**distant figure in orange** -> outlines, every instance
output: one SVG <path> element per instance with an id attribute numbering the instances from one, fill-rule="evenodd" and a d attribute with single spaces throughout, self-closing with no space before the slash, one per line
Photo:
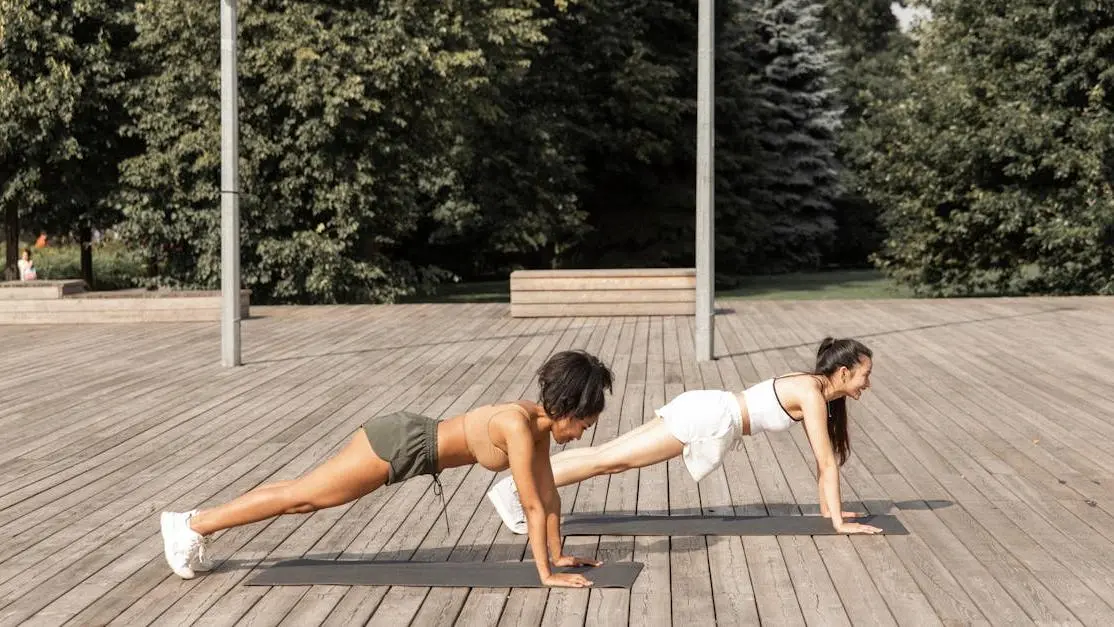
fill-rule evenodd
<path id="1" fill-rule="evenodd" d="M 47 237 L 45 232 L 41 232 L 35 243 L 35 248 L 43 248 L 47 247 Z"/>

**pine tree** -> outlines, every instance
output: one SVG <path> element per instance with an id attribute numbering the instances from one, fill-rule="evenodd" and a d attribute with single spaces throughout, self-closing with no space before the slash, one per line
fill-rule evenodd
<path id="1" fill-rule="evenodd" d="M 832 82 L 832 47 L 819 25 L 820 5 L 812 0 L 761 0 L 737 12 L 724 33 L 725 88 L 717 121 L 721 143 L 732 147 L 717 169 L 718 254 L 717 271 L 726 274 L 816 267 L 834 232 L 833 201 L 838 193 L 839 166 L 835 158 L 836 137 L 841 115 Z"/>

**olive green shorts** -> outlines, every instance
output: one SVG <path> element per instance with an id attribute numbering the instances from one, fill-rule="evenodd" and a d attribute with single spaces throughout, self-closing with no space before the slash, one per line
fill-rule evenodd
<path id="1" fill-rule="evenodd" d="M 437 420 L 424 416 L 404 411 L 400 411 L 370 419 L 363 426 L 375 454 L 390 465 L 387 485 L 401 482 L 416 476 L 425 474 L 437 476 L 438 472 L 437 445 Z"/>

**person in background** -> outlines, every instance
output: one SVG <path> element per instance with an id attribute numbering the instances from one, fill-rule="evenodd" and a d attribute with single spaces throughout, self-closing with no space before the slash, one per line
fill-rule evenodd
<path id="1" fill-rule="evenodd" d="M 37 279 L 37 272 L 34 267 L 31 257 L 31 252 L 29 248 L 24 248 L 21 254 L 21 258 L 17 261 L 20 281 L 31 281 Z"/>

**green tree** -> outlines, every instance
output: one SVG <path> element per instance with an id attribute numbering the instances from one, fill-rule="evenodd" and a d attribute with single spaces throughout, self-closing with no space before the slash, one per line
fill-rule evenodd
<path id="1" fill-rule="evenodd" d="M 876 259 L 889 275 L 927 295 L 947 295 L 1013 291 L 1052 293 L 1114 293 L 1114 202 L 1110 185 L 1114 155 L 1114 14 L 1096 2 L 994 0 L 978 3 L 943 0 L 931 4 L 933 18 L 920 30 L 917 52 L 907 65 L 901 97 L 886 105 L 870 125 L 868 186 L 874 200 L 887 209 L 883 217 L 890 237 Z"/>
<path id="2" fill-rule="evenodd" d="M 692 228 L 692 99 L 696 91 L 683 87 L 695 79 L 695 13 L 663 0 L 579 0 L 567 3 L 541 2 L 536 13 L 545 25 L 544 45 L 533 49 L 524 72 L 495 71 L 490 115 L 470 116 L 464 126 L 459 165 L 473 211 L 463 214 L 458 230 L 443 228 L 434 238 L 440 243 L 428 254 L 467 262 L 461 273 L 496 274 L 518 267 L 662 265 L 687 255 L 691 264 L 691 243 L 679 237 L 670 217 L 680 216 L 680 228 Z"/>
<path id="3" fill-rule="evenodd" d="M 692 233 L 694 216 L 696 53 L 696 7 L 663 0 L 598 0 L 585 4 L 547 52 L 551 64 L 564 65 L 566 74 L 578 77 L 554 88 L 571 111 L 563 131 L 575 144 L 577 159 L 584 169 L 584 186 L 579 193 L 591 231 L 569 258 L 570 264 L 606 267 L 629 266 L 663 266 L 693 263 Z"/>
<path id="4" fill-rule="evenodd" d="M 492 68 L 511 67 L 542 39 L 530 2 L 494 5 L 476 0 L 446 4 L 399 0 L 374 4 L 273 0 L 243 3 L 240 18 L 241 179 L 244 281 L 260 301 L 309 302 L 389 301 L 444 273 L 437 267 L 411 264 L 413 236 L 425 221 L 452 229 L 476 210 L 464 189 L 457 157 L 462 149 L 460 120 L 482 111 L 490 91 Z M 219 62 L 217 13 L 207 1 L 180 0 L 144 5 L 137 13 L 137 51 L 147 64 L 130 100 L 137 120 L 134 132 L 148 144 L 147 152 L 125 164 L 127 236 L 148 250 L 164 283 L 214 287 L 219 283 Z"/>
<path id="5" fill-rule="evenodd" d="M 837 70 L 834 76 L 844 110 L 836 157 L 843 166 L 841 182 L 842 192 L 835 201 L 837 230 L 832 247 L 825 255 L 829 263 L 845 266 L 866 265 L 872 254 L 880 248 L 884 236 L 878 219 L 881 209 L 866 199 L 861 172 L 869 166 L 862 159 L 863 130 L 869 126 L 873 111 L 867 103 L 888 99 L 898 87 L 899 62 L 910 50 L 909 39 L 898 29 L 898 21 L 891 8 L 892 0 L 825 0 L 822 13 L 823 27 L 838 47 Z"/>
<path id="6" fill-rule="evenodd" d="M 824 30 L 841 49 L 841 56 L 849 70 L 863 59 L 889 50 L 892 45 L 892 38 L 898 30 L 898 23 L 891 7 L 895 0 L 823 0 L 821 17 Z"/>
<path id="7" fill-rule="evenodd" d="M 475 278 L 501 275 L 518 266 L 544 267 L 553 266 L 563 250 L 577 243 L 584 232 L 585 215 L 578 200 L 582 171 L 564 129 L 569 113 L 553 88 L 568 89 L 565 85 L 576 80 L 573 74 L 558 75 L 550 65 L 555 23 L 569 18 L 569 5 L 548 4 L 535 8 L 530 22 L 539 29 L 524 54 L 488 54 L 487 80 L 470 107 L 455 113 L 460 133 L 449 157 L 459 176 L 459 199 L 450 210 L 427 216 L 412 237 L 411 258 L 432 266 L 444 267 L 460 277 Z"/>
<path id="8" fill-rule="evenodd" d="M 0 17 L 0 206 L 4 208 L 7 237 L 7 273 L 13 276 L 19 232 L 43 229 L 53 234 L 71 234 L 88 243 L 90 229 L 110 226 L 120 217 L 109 200 L 116 189 L 117 165 L 135 148 L 120 136 L 126 120 L 122 87 L 128 76 L 127 46 L 134 34 L 129 20 L 131 3 L 123 0 L 23 0 L 4 4 Z M 87 281 L 93 284 L 91 251 L 86 245 L 82 255 L 82 272 Z"/>

